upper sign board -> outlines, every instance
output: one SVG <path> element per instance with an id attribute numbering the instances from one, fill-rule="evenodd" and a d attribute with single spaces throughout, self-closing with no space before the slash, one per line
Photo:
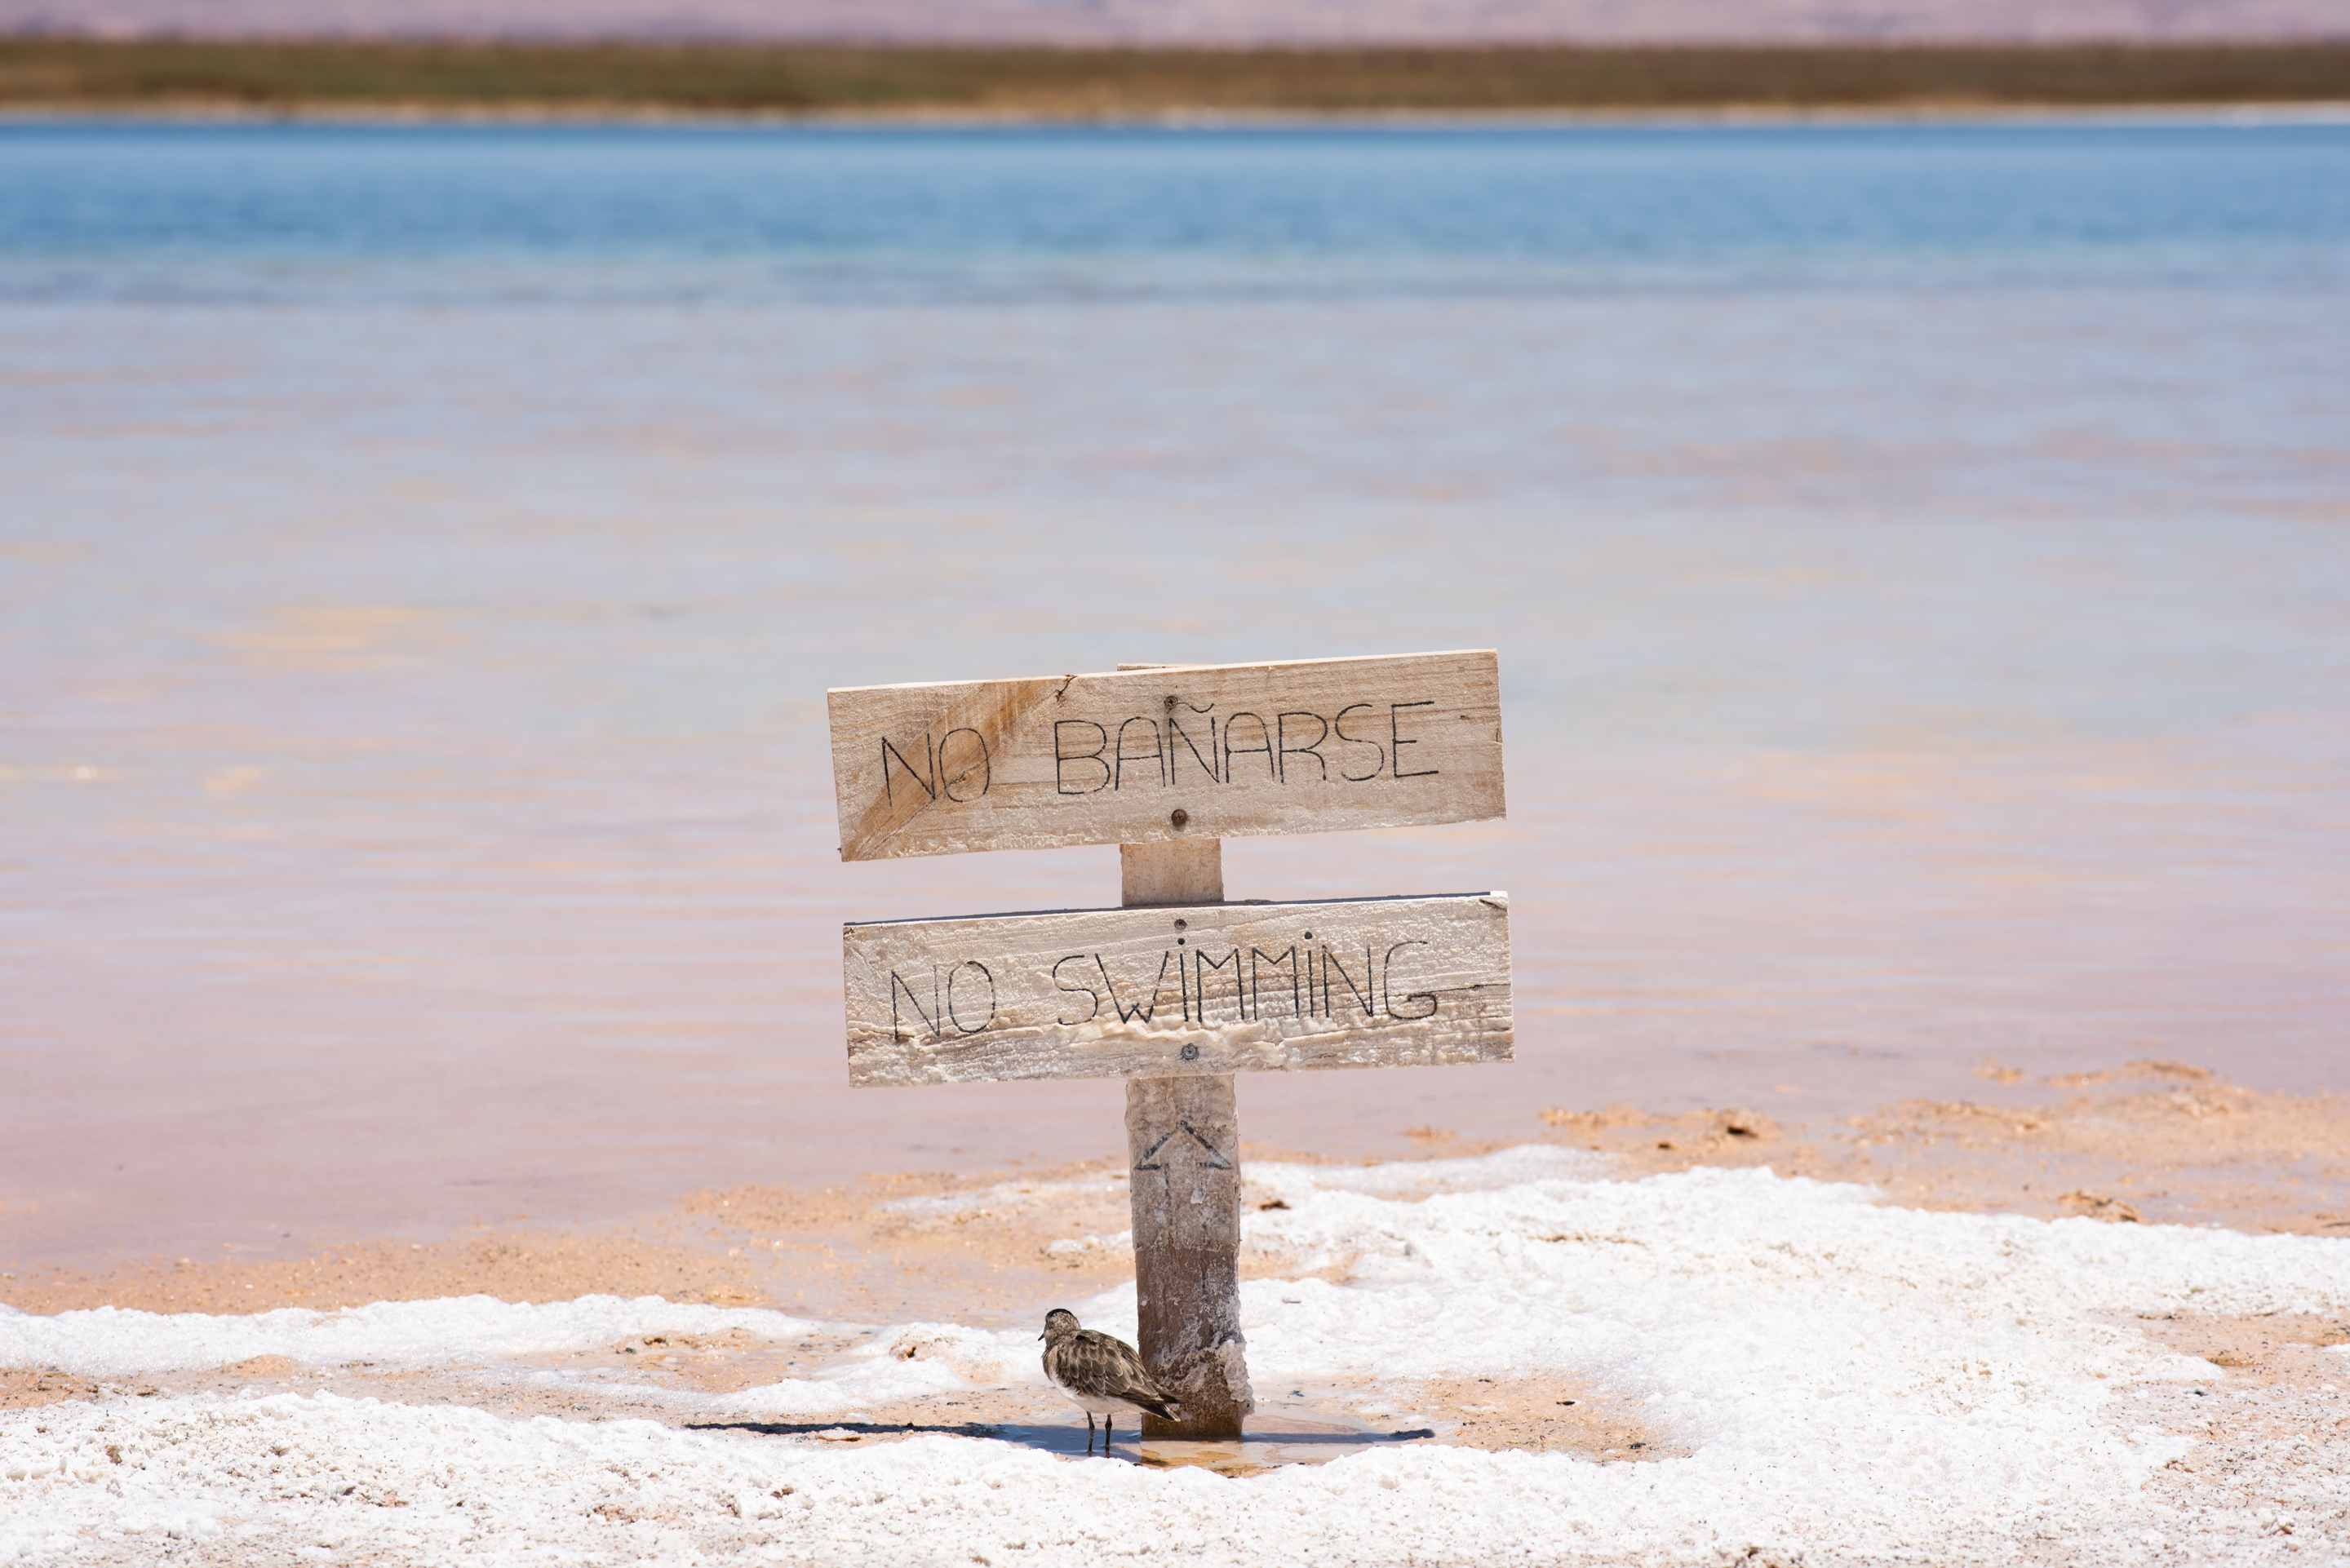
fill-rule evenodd
<path id="1" fill-rule="evenodd" d="M 1150 907 L 848 925 L 843 931 L 850 1083 L 859 1087 L 991 1079 L 1218 1075 L 1234 1073 L 1483 1063 L 1511 1059 L 1513 1033 L 1507 895 L 1497 893 L 1421 898 Z"/>
<path id="2" fill-rule="evenodd" d="M 856 860 L 989 850 L 1337 830 L 1483 819 L 1504 815 L 1497 655 L 1489 650 L 1239 665 L 1194 665 L 1038 679 L 840 689 L 827 694 L 843 859 Z"/>

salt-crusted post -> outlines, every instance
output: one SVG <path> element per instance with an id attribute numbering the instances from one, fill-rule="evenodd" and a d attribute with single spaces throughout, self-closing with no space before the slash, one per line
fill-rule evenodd
<path id="1" fill-rule="evenodd" d="M 1180 1421 L 1146 1420 L 1146 1436 L 1232 1438 L 1253 1407 L 1237 1313 L 1241 1194 L 1234 1073 L 1506 1062 L 1513 1051 L 1506 895 L 1498 892 L 1282 903 L 1223 899 L 1221 840 L 1226 836 L 1475 820 L 1503 815 L 1497 659 L 1485 651 L 1235 666 L 1127 666 L 1115 674 L 841 690 L 828 694 L 843 859 L 1118 842 L 1122 849 L 1120 909 L 854 923 L 843 929 L 850 1082 L 867 1087 L 994 1079 L 1118 1076 L 1126 1079 L 1141 1356 L 1183 1403 Z"/>
<path id="2" fill-rule="evenodd" d="M 1131 1216 L 1138 1295 L 1139 1351 L 1149 1370 L 1180 1400 L 1180 1419 L 1142 1417 L 1145 1436 L 1229 1438 L 1242 1435 L 1243 1418 L 1253 1407 L 1240 1324 L 1237 1268 L 1241 1212 L 1241 1183 L 1234 1077 L 1224 1075 L 1129 1078 L 1126 1081 Z M 1121 846 L 1122 904 L 1127 908 L 1222 903 L 1223 897 L 1221 840 Z"/>

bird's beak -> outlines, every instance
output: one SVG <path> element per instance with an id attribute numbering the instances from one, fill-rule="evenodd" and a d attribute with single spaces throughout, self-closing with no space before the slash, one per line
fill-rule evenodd
<path id="1" fill-rule="evenodd" d="M 1045 1333 L 1041 1333 L 1038 1336 L 1039 1341 L 1045 1340 L 1048 1335 Z"/>

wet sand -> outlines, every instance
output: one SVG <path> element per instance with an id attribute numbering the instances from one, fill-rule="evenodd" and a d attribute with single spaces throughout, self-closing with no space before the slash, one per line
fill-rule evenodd
<path id="1" fill-rule="evenodd" d="M 836 1362 L 862 1324 L 929 1320 L 1013 1328 L 1130 1278 L 1124 1172 L 1107 1160 L 985 1176 L 907 1173 L 818 1189 L 746 1186 L 688 1192 L 664 1215 L 599 1228 L 479 1227 L 433 1241 L 340 1241 L 280 1258 L 172 1259 L 20 1269 L 0 1282 L 0 1301 L 41 1314 L 107 1305 L 156 1312 L 247 1313 L 479 1293 L 535 1303 L 605 1293 L 727 1305 L 763 1305 L 843 1325 L 782 1345 L 739 1334 L 654 1336 L 546 1360 L 577 1375 L 623 1383 L 609 1394 L 528 1384 L 510 1367 L 381 1371 L 368 1363 L 315 1368 L 272 1356 L 211 1370 L 96 1380 L 31 1367 L 0 1372 L 0 1408 L 149 1393 L 332 1390 L 346 1397 L 464 1404 L 504 1414 L 707 1424 L 691 1404 L 647 1398 L 646 1386 L 716 1395 L 802 1376 Z M 1980 1066 L 1983 1081 L 2033 1105 L 1908 1101 L 1866 1115 L 1792 1127 L 1749 1106 L 1658 1114 L 1629 1107 L 1544 1107 L 1523 1138 L 1598 1152 L 1622 1179 L 1712 1166 L 1767 1166 L 1781 1174 L 1875 1186 L 1887 1205 L 2110 1221 L 2220 1226 L 2255 1233 L 2350 1236 L 2350 1101 L 2249 1091 L 2190 1064 L 2147 1061 L 2030 1085 L 1995 1061 Z M 1607 1461 L 1645 1460 L 1680 1451 L 1619 1400 L 1568 1378 L 1495 1386 L 1486 1378 L 1357 1382 L 1269 1391 L 1248 1446 L 1147 1444 L 1135 1457 L 1242 1473 L 1399 1442 L 1573 1451 Z M 2241 1397 L 2222 1408 L 2207 1390 L 2154 1390 L 2147 1419 L 2203 1441 L 2172 1480 L 2224 1473 L 2282 1421 L 2350 1427 L 2328 1402 L 2350 1323 L 2284 1314 L 2255 1318 L 2176 1314 L 2118 1324 L 2213 1365 L 2212 1381 Z M 1076 1456 L 1084 1430 L 1074 1412 L 1044 1390 L 983 1389 L 887 1403 L 846 1420 L 734 1421 L 736 1426 L 867 1444 L 932 1430 L 993 1436 Z M 1397 1132 L 1428 1158 L 1459 1158 L 1504 1146 L 1424 1126 Z M 1242 1258 L 1247 1278 L 1301 1278 L 1297 1259 L 1253 1246 Z M 1309 1153 L 1251 1144 L 1246 1158 L 1333 1164 Z M 1311 1272 L 1343 1279 L 1343 1258 Z"/>
<path id="2" fill-rule="evenodd" d="M 982 1327 L 1028 1322 L 1061 1295 L 1094 1293 L 1131 1272 L 1127 1256 L 1098 1249 L 1051 1251 L 1054 1243 L 1124 1231 L 1128 1204 L 1120 1162 L 1101 1159 L 982 1174 L 905 1173 L 814 1189 L 751 1185 L 685 1192 L 668 1212 L 601 1227 L 470 1226 L 432 1241 L 312 1238 L 283 1256 L 218 1255 L 19 1266 L 0 1275 L 0 1301 L 39 1314 L 109 1305 L 158 1312 L 253 1312 L 290 1305 L 322 1309 L 480 1293 L 523 1303 L 606 1292 L 862 1321 L 947 1316 Z M 2190 1064 L 2151 1061 L 2027 1085 L 1996 1061 L 1977 1069 L 1988 1084 L 2035 1096 L 2033 1105 L 1908 1100 L 1862 1115 L 1789 1127 L 1753 1106 L 1658 1113 L 1627 1106 L 1543 1108 L 1522 1137 L 1470 1139 L 1432 1125 L 1396 1129 L 1397 1140 L 1423 1158 L 1461 1158 L 1522 1143 L 1548 1143 L 1603 1153 L 1624 1179 L 1705 1166 L 1767 1166 L 1780 1174 L 1872 1186 L 1896 1206 L 2134 1222 L 2223 1226 L 2249 1232 L 2350 1236 L 2350 1098 L 2257 1093 Z M 1344 1164 L 1311 1152 L 1248 1142 L 1245 1158 Z M 1277 1259 L 1243 1266 L 1277 1275 Z"/>
<path id="3" fill-rule="evenodd" d="M 1767 1165 L 1782 1174 L 1868 1184 L 1902 1207 L 2170 1224 L 2218 1225 L 2251 1232 L 2350 1236 L 2350 1098 L 2255 1093 L 2189 1064 L 2140 1060 L 2112 1070 L 2061 1076 L 2032 1085 L 2046 1096 L 2035 1104 L 1912 1100 L 1789 1132 L 1762 1111 L 1742 1108 L 1659 1116 L 1627 1108 L 1545 1111 L 1554 1136 L 1615 1155 L 1628 1171 L 1645 1173 L 1705 1164 Z M 2016 1085 L 2022 1075 L 1989 1060 L 1976 1070 L 1991 1084 Z"/>
<path id="4" fill-rule="evenodd" d="M 216 1255 L 19 1265 L 0 1275 L 0 1300 L 36 1314 L 110 1305 L 158 1312 L 256 1312 L 286 1305 L 321 1309 L 479 1293 L 522 1303 L 608 1292 L 856 1321 L 944 1318 L 989 1328 L 1033 1321 L 1061 1296 L 1098 1292 L 1131 1273 L 1123 1251 L 1052 1247 L 1127 1228 L 1123 1162 L 1097 1159 L 983 1174 L 904 1173 L 819 1189 L 752 1185 L 688 1191 L 665 1213 L 598 1227 L 469 1226 L 432 1241 L 307 1238 L 278 1256 Z M 1527 1142 L 1598 1151 L 1624 1179 L 1705 1166 L 1767 1166 L 1780 1174 L 1871 1186 L 1899 1207 L 2223 1227 L 2251 1232 L 2350 1237 L 2350 1097 L 2258 1093 L 2190 1064 L 2148 1061 L 2033 1083 L 1989 1060 L 1977 1069 L 1986 1085 L 2032 1103 L 1906 1100 L 1866 1114 L 1788 1126 L 1755 1106 L 1659 1113 L 1627 1106 L 1543 1107 L 1521 1137 L 1471 1139 L 1433 1125 L 1395 1129 L 1395 1140 L 1423 1158 L 1458 1158 Z M 1346 1164 L 1312 1152 L 1244 1142 L 1244 1158 Z M 1256 1277 L 1284 1274 L 1281 1259 L 1243 1260 Z"/>

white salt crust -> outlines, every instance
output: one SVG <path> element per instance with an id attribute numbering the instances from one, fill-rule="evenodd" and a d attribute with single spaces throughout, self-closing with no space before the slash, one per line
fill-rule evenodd
<path id="1" fill-rule="evenodd" d="M 277 1355 L 311 1365 L 362 1363 L 383 1369 L 495 1364 L 506 1358 L 607 1348 L 643 1335 L 744 1333 L 778 1343 L 814 1334 L 861 1333 L 861 1325 L 816 1322 L 762 1309 L 730 1309 L 596 1294 L 563 1303 L 520 1304 L 480 1296 L 378 1304 L 335 1313 L 287 1308 L 251 1316 L 165 1315 L 106 1307 L 42 1318 L 0 1305 L 0 1366 L 40 1367 L 99 1377 L 225 1366 L 255 1356 Z M 847 1351 L 841 1363 L 813 1376 L 718 1397 L 528 1365 L 505 1368 L 512 1381 L 608 1395 L 621 1390 L 640 1400 L 748 1413 L 792 1416 L 832 1416 L 897 1399 L 987 1386 L 1044 1381 L 1032 1349 L 1033 1333 L 993 1333 L 953 1324 L 918 1323 L 879 1330 Z"/>
<path id="2" fill-rule="evenodd" d="M 348 1401 L 332 1395 L 128 1399 L 46 1407 L 0 1417 L 0 1561 L 164 1560 L 189 1540 L 222 1560 L 375 1557 L 398 1562 L 698 1560 L 1087 1565 L 1112 1558 L 1211 1563 L 1676 1563 L 1742 1560 L 1749 1549 L 1811 1563 L 2344 1560 L 2350 1536 L 2340 1508 L 2285 1536 L 2278 1498 L 2350 1469 L 2350 1443 L 2317 1426 L 2259 1487 L 2182 1493 L 2147 1481 L 2190 1444 L 2142 1417 L 2187 1382 L 2230 1398 L 2216 1372 L 2094 1314 L 2116 1312 L 2338 1312 L 2350 1305 L 2350 1241 L 1876 1208 L 1864 1191 L 1751 1171 L 1702 1170 L 1627 1183 L 1547 1177 L 1481 1190 L 1473 1171 L 1418 1203 L 1334 1187 L 1363 1172 L 1258 1165 L 1247 1173 L 1292 1205 L 1251 1217 L 1249 1244 L 1314 1268 L 1352 1260 L 1350 1282 L 1252 1281 L 1243 1292 L 1251 1364 L 1262 1385 L 1562 1372 L 1638 1402 L 1688 1457 L 1611 1465 L 1565 1455 L 1401 1447 L 1238 1480 L 937 1435 L 852 1450 L 804 1439 Z M 0 1361 L 130 1369 L 274 1354 L 482 1360 L 669 1329 L 792 1334 L 809 1326 L 779 1314 L 605 1299 L 492 1311 L 477 1299 L 244 1320 L 126 1314 L 0 1314 Z M 869 1375 L 872 1398 L 908 1377 L 940 1389 L 1035 1377 L 1030 1337 L 929 1324 L 873 1334 L 836 1376 L 702 1401 L 713 1410 L 782 1410 Z M 1089 1323 L 1131 1334 L 1131 1290 L 1080 1305 Z M 1525 1170 L 1523 1153 L 1497 1157 L 1492 1174 Z"/>
<path id="3" fill-rule="evenodd" d="M 421 1302 L 383 1303 L 332 1313 L 289 1307 L 253 1315 L 160 1314 L 104 1307 L 40 1318 L 0 1305 L 0 1366 L 52 1367 L 93 1377 L 225 1366 L 255 1356 L 279 1355 L 312 1365 L 363 1361 L 394 1366 L 420 1366 L 607 1346 L 647 1334 L 717 1334 L 737 1329 L 776 1341 L 835 1326 L 763 1309 L 736 1309 L 671 1303 L 658 1297 L 589 1296 L 568 1302 L 528 1305 L 478 1295 Z"/>

